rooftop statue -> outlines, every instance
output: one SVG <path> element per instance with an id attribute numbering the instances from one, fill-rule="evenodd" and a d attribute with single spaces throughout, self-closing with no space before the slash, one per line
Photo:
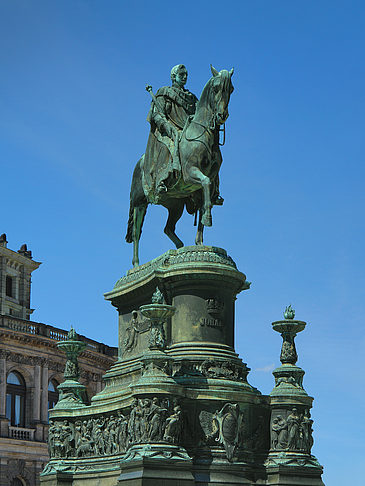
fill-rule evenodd
<path id="1" fill-rule="evenodd" d="M 152 95 L 152 103 L 147 119 L 152 124 L 145 154 L 139 160 L 134 170 L 130 195 L 130 208 L 126 241 L 134 244 L 132 265 L 139 266 L 138 246 L 143 223 L 148 204 L 160 204 L 168 209 L 168 218 L 164 231 L 178 249 L 184 245 L 175 232 L 175 227 L 185 208 L 191 214 L 199 214 L 198 227 L 195 244 L 203 245 L 203 227 L 212 225 L 211 207 L 223 204 L 223 199 L 219 193 L 219 171 L 222 161 L 220 146 L 220 131 L 228 117 L 228 105 L 233 88 L 231 80 L 234 71 L 223 70 L 219 72 L 211 65 L 212 76 L 203 89 L 200 100 L 185 87 L 188 74 L 184 65 L 180 64 L 173 67 L 171 71 L 172 86 L 161 87 L 154 96 L 151 85 L 145 88 Z"/>

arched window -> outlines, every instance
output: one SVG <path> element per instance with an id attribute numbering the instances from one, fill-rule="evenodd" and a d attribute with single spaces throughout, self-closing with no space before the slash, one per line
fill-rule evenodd
<path id="1" fill-rule="evenodd" d="M 49 383 L 48 388 L 48 410 L 54 407 L 58 400 L 59 395 L 57 389 L 58 384 L 57 383 L 56 381 L 52 379 Z"/>
<path id="2" fill-rule="evenodd" d="M 14 426 L 24 427 L 25 423 L 25 401 L 26 389 L 24 380 L 20 374 L 16 372 L 9 373 L 7 378 L 6 399 L 6 416 L 9 420 L 11 425 Z"/>
<path id="3" fill-rule="evenodd" d="M 18 478 L 13 478 L 11 482 L 10 486 L 24 486 L 23 482 Z"/>

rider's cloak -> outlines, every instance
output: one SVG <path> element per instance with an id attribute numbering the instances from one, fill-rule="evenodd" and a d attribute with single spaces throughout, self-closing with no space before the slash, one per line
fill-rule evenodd
<path id="1" fill-rule="evenodd" d="M 152 102 L 147 118 L 151 125 L 151 129 L 148 140 L 143 162 L 143 168 L 142 173 L 144 190 L 148 200 L 152 203 L 158 203 L 159 197 L 159 190 L 163 184 L 168 190 L 181 176 L 181 167 L 178 147 L 179 137 L 189 116 L 195 114 L 196 104 L 198 100 L 194 94 L 184 88 L 176 86 L 166 87 L 159 88 L 156 94 L 156 101 Z M 166 132 L 168 125 L 174 127 L 178 134 L 178 139 L 174 140 L 169 137 Z"/>

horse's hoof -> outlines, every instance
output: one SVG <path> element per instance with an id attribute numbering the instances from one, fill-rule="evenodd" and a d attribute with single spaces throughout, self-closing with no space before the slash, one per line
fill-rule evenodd
<path id="1" fill-rule="evenodd" d="M 208 227 L 212 226 L 212 216 L 210 215 L 203 215 L 202 218 L 201 223 L 205 226 L 210 226 Z"/>

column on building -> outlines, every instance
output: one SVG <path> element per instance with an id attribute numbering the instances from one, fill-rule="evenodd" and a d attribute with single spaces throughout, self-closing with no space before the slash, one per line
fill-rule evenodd
<path id="1" fill-rule="evenodd" d="M 41 398 L 41 367 L 38 363 L 34 367 L 34 379 L 33 402 L 33 415 L 32 420 L 36 423 L 40 421 Z"/>
<path id="2" fill-rule="evenodd" d="M 20 274 L 19 281 L 19 286 L 18 288 L 19 296 L 18 300 L 22 307 L 20 316 L 23 320 L 27 318 L 26 311 L 27 304 L 26 291 L 26 274 L 25 267 L 23 264 L 20 269 L 19 276 Z"/>
<path id="3" fill-rule="evenodd" d="M 0 358 L 0 417 L 5 417 L 6 411 L 6 359 L 4 358 Z"/>
<path id="4" fill-rule="evenodd" d="M 42 368 L 41 379 L 41 389 L 42 387 L 41 398 L 40 419 L 43 423 L 47 424 L 48 422 L 48 380 L 49 374 L 48 365 L 44 364 Z"/>
<path id="5" fill-rule="evenodd" d="M 0 314 L 4 314 L 5 312 L 5 286 L 6 275 L 5 268 L 6 264 L 5 261 L 5 257 L 0 257 Z"/>
<path id="6" fill-rule="evenodd" d="M 6 418 L 6 391 L 7 383 L 6 385 L 7 371 L 7 364 L 5 358 L 0 358 L 0 435 L 3 437 L 7 437 L 8 433 L 9 422 Z"/>

